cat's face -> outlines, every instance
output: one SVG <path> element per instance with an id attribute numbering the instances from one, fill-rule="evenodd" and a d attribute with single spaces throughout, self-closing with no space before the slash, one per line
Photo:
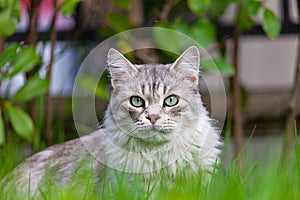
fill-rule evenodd
<path id="1" fill-rule="evenodd" d="M 199 93 L 198 94 L 199 53 L 197 47 L 192 47 L 187 50 L 172 64 L 165 65 L 159 64 L 133 65 L 117 51 L 113 49 L 109 50 L 108 59 L 109 67 L 113 89 L 110 104 L 110 113 L 119 129 L 130 137 L 137 139 L 144 142 L 155 143 L 162 143 L 170 141 L 181 129 L 193 126 L 193 122 L 197 119 L 199 109 L 202 105 Z"/>

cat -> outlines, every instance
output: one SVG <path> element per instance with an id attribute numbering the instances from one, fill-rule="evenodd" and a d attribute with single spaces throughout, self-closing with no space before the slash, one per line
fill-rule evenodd
<path id="1" fill-rule="evenodd" d="M 192 174 L 202 170 L 211 173 L 218 162 L 222 144 L 218 129 L 214 127 L 206 109 L 203 105 L 199 91 L 199 76 L 200 54 L 197 47 L 191 46 L 180 55 L 173 64 L 147 64 L 139 65 L 133 64 L 115 49 L 110 49 L 107 55 L 112 91 L 108 107 L 106 111 L 102 128 L 86 136 L 50 147 L 26 159 L 17 166 L 11 175 L 15 180 L 14 184 L 26 191 L 36 192 L 43 183 L 48 170 L 55 169 L 50 178 L 64 184 L 70 181 L 74 172 L 81 162 L 86 161 L 93 170 L 93 176 L 101 182 L 103 176 L 104 164 L 109 168 L 127 172 L 133 176 L 139 172 L 145 180 L 155 179 L 163 175 L 167 177 L 175 177 L 180 170 L 185 170 Z"/>

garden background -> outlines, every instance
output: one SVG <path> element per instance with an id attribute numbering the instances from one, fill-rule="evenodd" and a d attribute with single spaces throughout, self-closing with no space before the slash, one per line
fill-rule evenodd
<path id="1" fill-rule="evenodd" d="M 1 89 L 0 110 L 0 177 L 5 176 L 16 164 L 29 155 L 45 148 L 50 145 L 59 143 L 78 137 L 72 116 L 72 90 L 76 74 L 83 60 L 90 50 L 102 41 L 120 32 L 140 27 L 162 27 L 181 32 L 195 39 L 213 58 L 214 63 L 222 75 L 227 95 L 227 116 L 222 135 L 226 143 L 226 150 L 223 159 L 227 167 L 233 162 L 242 178 L 247 173 L 254 160 L 258 159 L 267 165 L 276 162 L 280 166 L 290 162 L 298 166 L 291 171 L 290 175 L 299 170 L 297 131 L 298 127 L 300 106 L 299 102 L 300 84 L 299 5 L 299 0 L 268 0 L 264 1 L 250 0 L 166 0 L 162 1 L 156 0 L 33 0 L 0 0 L 0 85 Z M 101 122 L 109 97 L 108 78 L 103 77 L 96 92 L 97 100 L 96 111 Z M 132 60 L 142 63 L 160 61 L 169 62 L 168 53 L 149 50 L 142 53 L 133 52 Z M 214 69 L 211 62 L 201 62 L 202 76 L 214 80 Z M 206 105 L 210 110 L 209 94 L 203 89 L 202 94 Z M 82 87 L 88 89 L 91 80 L 82 80 Z M 159 36 L 157 40 L 168 40 L 168 36 Z M 169 45 L 174 45 L 171 40 Z M 299 191 L 295 195 L 299 195 Z"/>

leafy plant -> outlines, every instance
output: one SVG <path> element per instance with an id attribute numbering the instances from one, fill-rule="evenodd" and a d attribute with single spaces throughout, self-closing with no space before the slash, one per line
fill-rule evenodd
<path id="1" fill-rule="evenodd" d="M 6 133 L 10 132 L 10 127 L 20 137 L 28 142 L 33 143 L 34 139 L 34 124 L 31 118 L 25 109 L 20 107 L 20 104 L 41 96 L 48 90 L 49 84 L 48 80 L 35 76 L 29 78 L 15 94 L 11 94 L 9 84 L 7 87 L 3 87 L 4 82 L 8 83 L 18 75 L 23 74 L 31 70 L 40 63 L 41 59 L 39 55 L 37 55 L 35 46 L 28 46 L 17 43 L 9 43 L 5 45 L 5 39 L 9 36 L 15 33 L 20 16 L 20 2 L 16 0 L 11 1 L 5 0 L 0 0 L 0 39 L 1 43 L 0 60 L 0 84 L 2 87 L 0 103 L 1 104 L 0 113 L 0 145 L 4 145 L 6 140 L 5 137 Z"/>
<path id="2" fill-rule="evenodd" d="M 11 35 L 14 34 L 17 28 L 17 24 L 20 19 L 20 14 L 19 9 L 20 11 L 20 5 L 18 0 L 1 0 L 0 3 L 0 35 L 2 38 L 6 38 Z"/>
<path id="3" fill-rule="evenodd" d="M 61 6 L 60 7 L 60 12 L 65 16 L 71 15 L 74 11 L 79 2 L 83 0 L 65 0 Z"/>
<path id="4" fill-rule="evenodd" d="M 10 122 L 14 131 L 22 138 L 31 143 L 33 142 L 34 138 L 33 139 L 34 127 L 33 122 L 31 118 L 26 111 L 18 106 L 20 104 L 41 96 L 48 90 L 49 84 L 49 80 L 38 77 L 32 77 L 23 83 L 25 84 L 14 94 L 12 95 L 2 95 L 2 111 L 1 115 L 5 114 L 8 118 L 8 122 Z M 35 47 L 31 46 L 23 47 L 19 44 L 15 43 L 12 43 L 7 45 L 0 57 L 0 60 L 2 73 L 0 76 L 0 81 L 2 82 L 13 79 L 16 75 L 27 72 L 35 66 L 40 63 L 40 57 L 36 53 Z M 3 117 L 1 117 L 0 122 L 1 127 L 0 128 L 0 132 L 2 140 L 2 145 L 4 142 L 4 133 L 6 128 Z M 9 90 L 8 86 L 5 90 Z M 4 92 L 8 94 L 10 92 Z"/>
<path id="5" fill-rule="evenodd" d="M 201 64 L 205 70 L 210 71 L 215 70 L 215 65 L 220 73 L 227 76 L 232 76 L 234 73 L 234 68 L 227 59 L 223 49 L 225 48 L 224 43 L 225 37 L 224 39 L 216 27 L 216 21 L 222 16 L 229 6 L 241 4 L 241 9 L 240 9 L 236 19 L 240 30 L 247 31 L 255 26 L 254 17 L 258 17 L 261 10 L 263 12 L 262 21 L 262 25 L 263 29 L 269 38 L 274 39 L 279 35 L 281 28 L 281 24 L 277 16 L 269 8 L 265 7 L 261 1 L 253 0 L 224 0 L 226 1 L 219 0 L 215 1 L 201 0 L 187 0 L 187 12 L 191 12 L 196 16 L 196 20 L 189 22 L 179 17 L 156 23 L 155 26 L 167 28 L 187 34 L 200 44 L 204 48 L 208 50 L 214 44 L 219 43 L 219 50 L 220 56 L 213 59 L 214 64 L 205 59 Z M 170 45 L 175 46 L 180 44 L 180 41 L 171 41 L 168 35 L 155 35 L 159 45 Z"/>
<path id="6" fill-rule="evenodd" d="M 277 17 L 271 10 L 267 8 L 262 8 L 264 9 L 263 12 L 262 26 L 265 32 L 268 36 L 269 38 L 274 39 L 279 35 L 281 28 L 281 24 Z"/>

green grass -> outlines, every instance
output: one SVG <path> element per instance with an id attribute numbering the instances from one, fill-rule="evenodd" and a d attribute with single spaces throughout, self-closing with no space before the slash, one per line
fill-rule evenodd
<path id="1" fill-rule="evenodd" d="M 115 172 L 114 177 L 115 181 L 112 182 L 106 174 L 104 184 L 97 187 L 93 187 L 92 169 L 88 167 L 84 168 L 80 166 L 78 168 L 78 173 L 75 173 L 74 178 L 71 183 L 62 187 L 51 183 L 51 175 L 43 180 L 48 183 L 40 192 L 40 196 L 31 196 L 28 194 L 20 194 L 17 187 L 15 191 L 5 192 L 0 188 L 0 199 L 56 199 L 115 199 L 164 199 L 168 200 L 185 199 L 251 199 L 300 199 L 300 161 L 299 146 L 296 144 L 290 159 L 285 164 L 281 163 L 278 154 L 264 155 L 250 160 L 248 159 L 243 173 L 241 173 L 236 164 L 234 159 L 221 163 L 213 176 L 212 181 L 206 184 L 203 184 L 202 173 L 189 177 L 181 175 L 174 180 L 165 179 L 157 181 L 155 187 L 141 187 L 144 183 L 139 175 L 128 185 L 126 174 Z M 0 151 L 1 161 L 7 162 L 0 169 L 0 174 L 2 177 L 15 162 L 12 156 L 17 154 L 17 148 L 13 148 Z M 270 162 L 263 162 L 267 156 Z"/>

